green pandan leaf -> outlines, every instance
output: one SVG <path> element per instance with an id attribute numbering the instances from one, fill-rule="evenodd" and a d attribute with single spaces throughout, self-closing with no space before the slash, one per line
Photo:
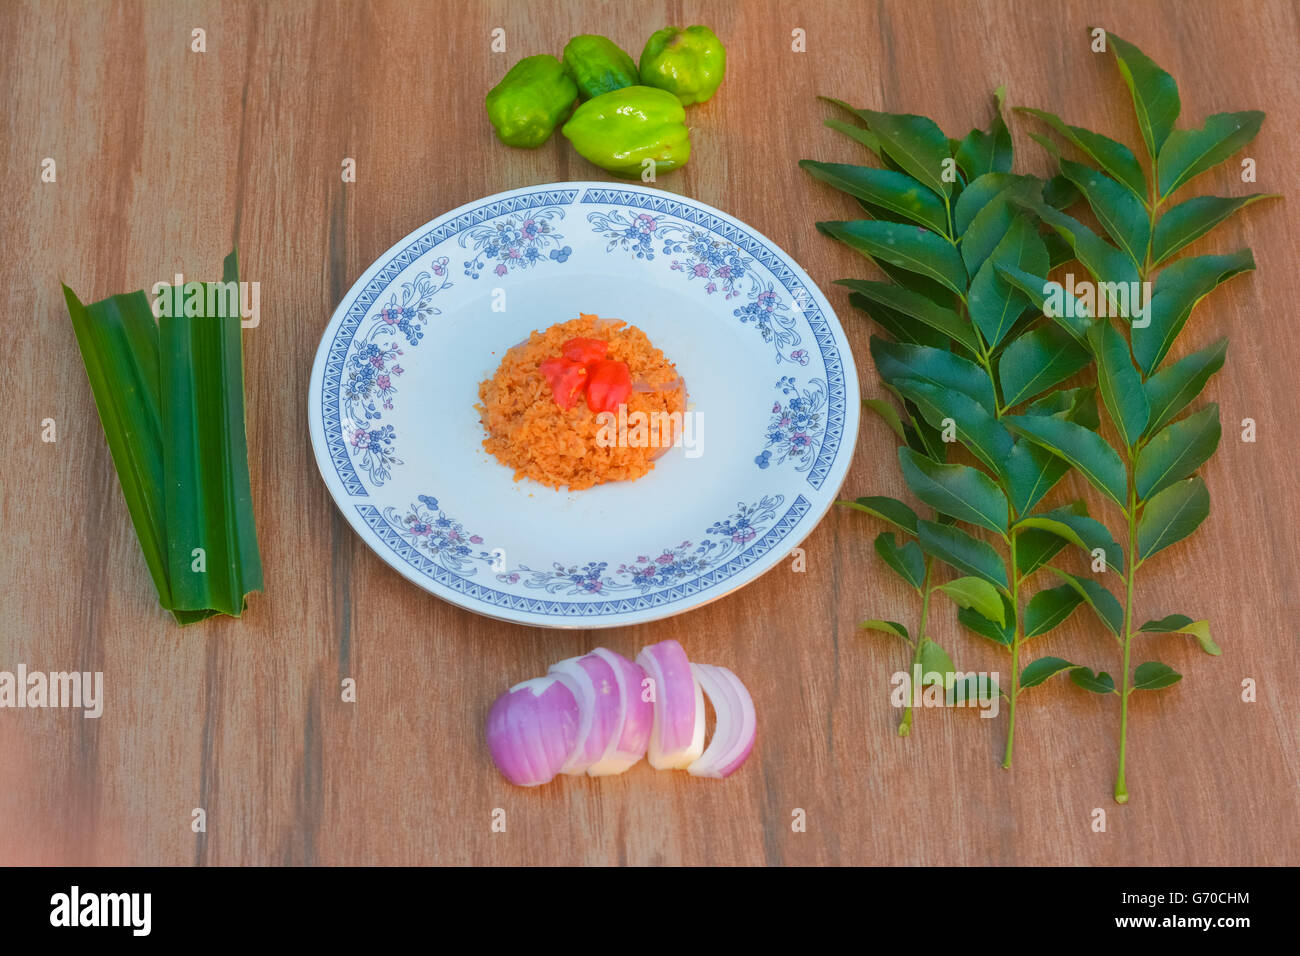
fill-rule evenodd
<path id="1" fill-rule="evenodd" d="M 1057 587 L 1041 591 L 1033 596 L 1026 607 L 1024 623 L 1024 635 L 1026 639 L 1047 633 L 1064 622 L 1083 601 L 1083 597 L 1070 584 L 1064 584 Z"/>
<path id="2" fill-rule="evenodd" d="M 262 571 L 252 508 L 246 447 L 240 317 L 235 302 L 212 295 L 208 284 L 194 284 L 199 314 L 164 316 L 156 323 L 148 297 L 142 292 L 120 295 L 86 306 L 64 285 L 65 300 L 123 494 L 160 602 L 183 625 L 221 613 L 240 615 L 248 593 L 262 589 Z M 223 262 L 223 293 L 239 284 L 237 258 L 233 251 Z M 194 549 L 204 553 L 206 569 L 196 572 Z"/>
<path id="3" fill-rule="evenodd" d="M 918 523 L 918 538 L 923 551 L 963 573 L 977 576 L 1005 590 L 1008 586 L 1005 566 L 995 550 L 988 544 L 955 527 L 921 519 Z"/>
<path id="4" fill-rule="evenodd" d="M 968 307 L 972 319 L 990 348 L 996 348 L 1022 313 L 1029 307 L 1030 301 L 1022 292 L 997 273 L 996 266 L 1001 265 L 1035 274 L 1048 272 L 1048 254 L 1034 224 L 1024 215 L 1016 215 L 1004 236 L 980 267 L 971 284 L 968 299 Z"/>
<path id="5" fill-rule="evenodd" d="M 835 282 L 865 297 L 924 324 L 959 343 L 973 355 L 979 355 L 979 343 L 972 328 L 957 313 L 934 302 L 925 296 L 894 284 L 868 280 L 842 279 Z"/>
<path id="6" fill-rule="evenodd" d="M 1146 662 L 1138 666 L 1134 674 L 1134 682 L 1130 690 L 1151 690 L 1165 688 L 1181 680 L 1183 676 L 1167 665 L 1159 662 Z"/>
<path id="7" fill-rule="evenodd" d="M 985 407 L 959 391 L 943 388 L 919 380 L 903 379 L 893 383 L 895 388 L 916 406 L 926 420 L 936 428 L 943 429 L 945 419 L 951 419 L 956 437 L 978 460 L 992 471 L 999 474 L 1014 443 L 1013 438 Z"/>
<path id="8" fill-rule="evenodd" d="M 817 228 L 866 256 L 932 280 L 960 295 L 965 295 L 967 280 L 965 268 L 958 250 L 944 237 L 921 227 L 876 220 L 856 220 L 844 222 L 818 222 Z"/>
<path id="9" fill-rule="evenodd" d="M 1211 404 L 1196 413 L 1172 424 L 1156 434 L 1140 451 L 1134 473 L 1135 489 L 1140 500 L 1144 500 L 1192 474 L 1213 454 L 1220 440 L 1221 429 L 1217 404 Z"/>
<path id="10" fill-rule="evenodd" d="M 864 496 L 851 501 L 841 502 L 846 506 L 882 519 L 913 535 L 917 533 L 917 515 L 911 507 L 895 498 L 884 496 Z"/>
<path id="11" fill-rule="evenodd" d="M 949 231 L 948 215 L 941 200 L 919 182 L 906 174 L 871 167 L 801 160 L 798 164 L 816 178 L 867 203 L 908 219 L 941 234 L 945 234 Z"/>
<path id="12" fill-rule="evenodd" d="M 912 491 L 921 500 L 942 513 L 1005 535 L 1007 526 L 1008 505 L 1005 497 L 993 480 L 982 472 L 969 466 L 957 464 L 938 464 L 908 448 L 899 448 L 899 457 L 905 480 Z"/>
<path id="13" fill-rule="evenodd" d="M 1091 326 L 1087 336 L 1089 345 L 1096 357 L 1098 385 L 1105 407 L 1125 446 L 1131 448 L 1137 444 L 1147 423 L 1150 411 L 1141 377 L 1133 364 L 1128 344 L 1120 332 L 1107 320 L 1101 320 Z"/>
<path id="14" fill-rule="evenodd" d="M 1143 561 L 1194 532 L 1208 515 L 1210 502 L 1207 488 L 1200 477 L 1192 477 L 1166 488 L 1149 499 L 1146 503 L 1137 526 L 1138 558 Z"/>
<path id="15" fill-rule="evenodd" d="M 1090 668 L 1080 666 L 1071 671 L 1070 676 L 1073 683 L 1082 688 L 1098 694 L 1112 694 L 1116 693 L 1114 681 L 1110 674 L 1104 672 L 1094 673 Z"/>
<path id="16" fill-rule="evenodd" d="M 1011 408 L 1038 395 L 1084 368 L 1091 361 L 1088 351 L 1057 325 L 1044 324 L 1020 336 L 1008 344 L 998 363 L 998 373 L 1004 396 L 1004 407 Z"/>
<path id="17" fill-rule="evenodd" d="M 1056 511 L 1027 517 L 1018 522 L 1017 528 L 1036 529 L 1053 534 L 1075 545 L 1090 555 L 1098 549 L 1102 550 L 1107 568 L 1122 573 L 1124 557 L 1122 549 L 1105 526 L 1086 514 L 1086 507 L 1079 501 L 1075 510 L 1060 509 Z"/>
<path id="18" fill-rule="evenodd" d="M 1087 166 L 1062 158 L 1058 161 L 1062 174 L 1079 189 L 1104 229 L 1139 268 L 1144 261 L 1151 232 L 1149 219 L 1143 202 L 1117 181 Z"/>
<path id="19" fill-rule="evenodd" d="M 133 525 L 163 609 L 172 610 L 165 515 L 158 330 L 147 296 L 142 292 L 114 296 L 87 306 L 65 284 L 63 293 L 99 415 Z"/>
<path id="20" fill-rule="evenodd" d="M 869 345 L 880 377 L 888 384 L 904 379 L 916 379 L 943 388 L 950 388 L 961 392 L 993 411 L 997 408 L 992 385 L 983 370 L 975 363 L 939 349 L 888 342 L 874 336 Z"/>
<path id="21" fill-rule="evenodd" d="M 872 619 L 861 622 L 858 627 L 865 630 L 872 630 L 896 636 L 911 644 L 911 639 L 906 627 L 899 622 Z"/>
<path id="22" fill-rule="evenodd" d="M 1173 129 L 1159 153 L 1159 188 L 1162 200 L 1193 178 L 1221 162 L 1255 138 L 1264 118 L 1264 113 L 1257 111 L 1212 114 L 1201 129 Z"/>
<path id="23" fill-rule="evenodd" d="M 862 399 L 862 406 L 876 414 L 897 436 L 901 440 L 906 440 L 903 426 L 896 409 L 890 402 L 884 399 L 869 399 Z"/>
<path id="24" fill-rule="evenodd" d="M 1107 40 L 1115 53 L 1119 70 L 1131 93 L 1140 130 L 1149 155 L 1153 159 L 1159 155 L 1163 146 L 1173 130 L 1181 106 L 1177 86 L 1172 76 L 1158 66 L 1145 54 L 1135 46 L 1112 33 L 1107 32 Z"/>
<path id="25" fill-rule="evenodd" d="M 883 532 L 875 538 L 874 547 L 877 554 L 885 564 L 893 570 L 919 593 L 923 587 L 925 576 L 925 558 L 916 542 L 910 541 L 900 544 L 893 532 Z"/>
<path id="26" fill-rule="evenodd" d="M 1020 679 L 1021 690 L 1040 685 L 1057 674 L 1073 669 L 1076 665 L 1059 657 L 1044 657 L 1031 662 L 1022 672 Z"/>
<path id="27" fill-rule="evenodd" d="M 1054 567 L 1049 566 L 1048 570 L 1055 574 L 1073 588 L 1093 610 L 1108 629 L 1117 636 L 1121 634 L 1124 624 L 1124 612 L 1120 601 L 1108 590 L 1093 579 L 1077 577 Z"/>
<path id="28" fill-rule="evenodd" d="M 1224 337 L 1206 348 L 1190 354 L 1177 362 L 1162 369 L 1148 379 L 1144 386 L 1150 408 L 1150 420 L 1145 430 L 1147 435 L 1154 433 L 1178 415 L 1184 407 L 1198 395 L 1213 374 L 1221 368 L 1225 360 L 1228 340 Z"/>
<path id="29" fill-rule="evenodd" d="M 173 602 L 177 608 L 203 612 L 209 609 L 237 617 L 244 611 L 247 593 L 263 590 L 263 573 L 252 506 L 245 421 L 241 318 L 237 302 L 218 303 L 215 311 L 196 316 L 162 316 L 158 321 L 166 511 Z M 233 250 L 223 263 L 223 282 L 228 290 L 239 287 L 237 257 Z M 207 569 L 200 573 L 193 571 L 194 550 L 201 547 Z"/>
<path id="30" fill-rule="evenodd" d="M 1053 417 L 1040 417 L 1029 415 L 1004 416 L 1003 422 L 1006 426 L 1063 459 L 1121 507 L 1126 508 L 1127 481 L 1125 466 L 1117 453 L 1100 435 L 1080 425 Z"/>
<path id="31" fill-rule="evenodd" d="M 1132 333 L 1133 353 L 1145 375 L 1151 375 L 1168 353 L 1197 303 L 1220 284 L 1256 267 L 1250 249 L 1243 249 L 1231 254 L 1190 257 L 1176 261 L 1164 269 L 1158 276 L 1149 308 L 1148 325 L 1134 324 Z"/>
<path id="32" fill-rule="evenodd" d="M 1148 190 L 1147 183 L 1138 160 L 1127 146 L 1101 134 L 1079 127 L 1066 125 L 1058 116 L 1045 111 L 1023 107 L 1015 107 L 1016 111 L 1031 115 L 1045 122 L 1122 184 L 1136 197 L 1145 204 Z"/>
<path id="33" fill-rule="evenodd" d="M 1241 197 L 1198 196 L 1172 207 L 1162 215 L 1156 225 L 1152 240 L 1151 256 L 1153 266 L 1158 266 L 1179 250 L 1202 236 L 1240 209 L 1264 199 L 1280 198 L 1279 194 L 1260 193 Z"/>
<path id="34" fill-rule="evenodd" d="M 1208 620 L 1194 621 L 1185 615 L 1173 614 L 1161 619 L 1148 621 L 1139 630 L 1148 633 L 1176 633 L 1190 635 L 1196 639 L 1203 651 L 1212 656 L 1221 656 L 1221 650 L 1211 637 Z"/>
<path id="35" fill-rule="evenodd" d="M 1006 611 L 1001 592 L 986 580 L 975 576 L 965 576 L 953 580 L 939 586 L 941 590 L 960 607 L 972 609 L 985 619 L 996 622 L 1000 629 L 1006 625 Z"/>
<path id="36" fill-rule="evenodd" d="M 924 116 L 878 112 L 864 109 L 856 112 L 879 139 L 882 150 L 906 172 L 940 196 L 951 196 L 952 184 L 943 180 L 944 160 L 951 158 L 948 139 L 934 121 Z"/>

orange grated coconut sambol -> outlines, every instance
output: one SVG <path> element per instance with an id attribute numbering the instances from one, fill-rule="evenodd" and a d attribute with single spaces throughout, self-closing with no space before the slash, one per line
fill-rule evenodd
<path id="1" fill-rule="evenodd" d="M 579 318 L 532 332 L 527 340 L 509 349 L 493 376 L 480 383 L 477 409 L 487 435 L 482 446 L 513 472 L 516 481 L 527 478 L 556 489 L 582 490 L 605 482 L 634 480 L 654 469 L 654 462 L 678 437 L 686 407 L 686 387 L 675 367 L 640 329 L 620 321 L 581 313 Z M 617 421 L 625 416 L 621 430 Z"/>

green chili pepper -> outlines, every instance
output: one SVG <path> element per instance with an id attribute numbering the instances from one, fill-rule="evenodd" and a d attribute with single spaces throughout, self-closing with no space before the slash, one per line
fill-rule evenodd
<path id="1" fill-rule="evenodd" d="M 726 61 L 725 48 L 713 31 L 705 26 L 698 25 L 685 28 L 667 27 L 652 34 L 641 55 L 639 67 L 640 83 L 663 89 L 675 94 L 683 105 L 705 102 L 713 95 L 724 78 Z"/>
<path id="2" fill-rule="evenodd" d="M 627 53 L 609 39 L 598 35 L 580 35 L 571 39 L 564 49 L 562 58 L 565 69 L 576 83 L 581 98 L 585 100 L 615 90 L 639 84 L 637 65 Z"/>
<path id="3" fill-rule="evenodd" d="M 685 164 L 690 156 L 689 132 L 684 122 L 685 112 L 677 97 L 666 91 L 644 86 L 631 86 L 600 95 L 580 105 L 561 130 L 582 156 L 601 168 L 628 178 L 639 177 L 652 159 L 654 171 L 663 172 Z"/>
<path id="4" fill-rule="evenodd" d="M 499 138 L 507 145 L 530 148 L 538 147 L 547 141 L 556 126 L 567 114 L 577 98 L 577 86 L 554 56 L 544 54 L 523 58 L 512 67 L 498 84 L 486 95 L 486 107 L 489 118 Z"/>

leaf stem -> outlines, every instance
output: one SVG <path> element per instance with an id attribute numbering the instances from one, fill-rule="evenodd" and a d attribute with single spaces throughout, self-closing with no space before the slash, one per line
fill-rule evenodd
<path id="1" fill-rule="evenodd" d="M 1137 550 L 1137 517 L 1138 503 L 1135 485 L 1135 459 L 1141 444 L 1141 439 L 1126 450 L 1127 460 L 1128 505 L 1125 516 L 1128 532 L 1127 553 L 1125 563 L 1125 604 L 1122 648 L 1121 711 L 1118 765 L 1113 797 L 1120 805 L 1129 801 L 1126 775 L 1128 705 L 1131 691 L 1130 685 L 1131 645 L 1133 634 L 1133 611 L 1135 592 L 1135 576 L 1139 561 Z M 1150 228 L 1147 252 L 1139 271 L 1140 282 L 1146 282 L 1152 269 L 1151 256 L 1157 218 L 1157 212 L 1162 201 L 1158 196 L 1158 169 L 1156 158 L 1152 157 L 1151 201 L 1148 210 Z"/>
<path id="2" fill-rule="evenodd" d="M 923 600 L 919 625 L 908 675 L 909 681 L 908 686 L 911 691 L 911 682 L 920 663 L 920 656 L 927 629 L 930 600 L 932 589 L 932 559 L 927 555 L 924 562 L 925 570 L 922 589 Z M 913 708 L 911 702 L 911 694 L 905 708 L 898 730 L 899 737 L 906 737 L 910 735 L 913 719 Z"/>
<path id="3" fill-rule="evenodd" d="M 1019 601 L 1020 576 L 1017 564 L 1017 546 L 1018 530 L 1013 527 L 1010 534 L 1010 578 L 1015 622 L 1011 650 L 1012 683 L 1008 706 L 1008 726 L 1003 765 L 1004 770 L 1012 767 L 1016 704 L 1020 688 L 1019 651 L 1022 640 L 1022 628 Z"/>
<path id="4" fill-rule="evenodd" d="M 1128 537 L 1128 552 L 1125 564 L 1125 600 L 1123 652 L 1123 669 L 1121 687 L 1121 712 L 1118 769 L 1114 792 L 1116 803 L 1125 804 L 1129 798 L 1126 780 L 1126 746 L 1128 707 L 1130 691 L 1130 654 L 1131 650 L 1136 554 L 1136 494 L 1131 473 L 1129 480 Z"/>

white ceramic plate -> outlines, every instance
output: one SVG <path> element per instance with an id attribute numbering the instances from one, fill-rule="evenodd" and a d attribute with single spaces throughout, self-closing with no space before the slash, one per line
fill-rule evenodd
<path id="1" fill-rule="evenodd" d="M 599 627 L 645 622 L 695 608 L 750 582 L 787 557 L 832 505 L 849 465 L 859 420 L 859 392 L 853 360 L 835 313 L 806 273 L 769 239 L 715 208 L 652 188 L 575 181 L 530 187 L 490 196 L 448 212 L 402 239 L 367 270 L 340 303 L 322 337 L 312 372 L 309 401 L 310 430 L 319 468 L 338 506 L 365 543 L 407 579 L 454 604 L 492 617 L 540 626 Z M 557 491 L 514 475 L 484 451 L 476 404 L 479 383 L 494 372 L 504 351 L 533 331 L 576 317 L 580 311 L 623 320 L 642 329 L 678 368 L 686 381 L 695 424 L 694 449 L 672 447 L 646 477 L 575 492 Z"/>

